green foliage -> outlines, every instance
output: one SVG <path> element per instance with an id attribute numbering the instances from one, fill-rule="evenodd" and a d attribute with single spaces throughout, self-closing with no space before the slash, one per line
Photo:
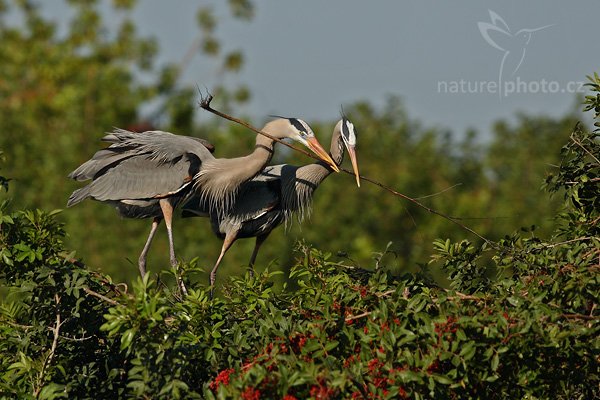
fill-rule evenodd
<path id="1" fill-rule="evenodd" d="M 516 234 L 486 245 L 438 240 L 432 262 L 442 263 L 449 276 L 449 290 L 432 282 L 426 266 L 417 274 L 394 275 L 386 265 L 383 251 L 370 271 L 335 259 L 332 255 L 303 244 L 298 246 L 296 261 L 282 290 L 275 290 L 273 283 L 278 272 L 266 271 L 256 276 L 232 277 L 220 297 L 210 301 L 207 288 L 189 281 L 189 294 L 182 298 L 165 283 L 165 279 L 137 281 L 130 291 L 112 283 L 108 277 L 90 272 L 63 251 L 64 231 L 52 213 L 24 211 L 0 214 L 1 259 L 0 282 L 10 290 L 0 312 L 0 391 L 6 398 L 164 398 L 319 399 L 354 398 L 584 399 L 600 397 L 600 373 L 597 358 L 600 350 L 599 275 L 600 239 L 597 234 L 598 208 L 590 207 L 600 195 L 599 186 L 574 187 L 596 177 L 600 166 L 594 159 L 600 146 L 591 134 L 575 131 L 564 151 L 562 168 L 551 181 L 551 190 L 565 189 L 567 206 L 558 219 L 553 240 L 545 240 L 526 229 L 526 236 Z M 497 279 L 489 279 L 489 269 L 497 271 Z M 194 260 L 186 269 L 197 270 Z"/>
<path id="2" fill-rule="evenodd" d="M 65 253 L 63 243 L 64 232 L 54 213 L 46 213 L 39 211 L 21 211 L 8 214 L 3 206 L 0 210 L 0 282 L 8 291 L 0 310 L 0 350 L 4 356 L 0 360 L 0 393 L 3 398 L 38 399 L 71 398 L 117 398 L 124 392 L 123 357 L 118 353 L 100 328 L 103 322 L 102 315 L 107 312 L 110 304 L 88 294 L 92 291 L 97 294 L 120 291 L 107 280 L 87 270 Z"/>

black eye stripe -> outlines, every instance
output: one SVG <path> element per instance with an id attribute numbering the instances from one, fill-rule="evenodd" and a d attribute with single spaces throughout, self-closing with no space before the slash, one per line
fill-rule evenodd
<path id="1" fill-rule="evenodd" d="M 295 118 L 289 118 L 288 120 L 298 131 L 302 132 L 306 132 L 306 128 L 302 123 L 302 122 Z"/>
<path id="2" fill-rule="evenodd" d="M 349 137 L 350 133 L 348 129 L 348 119 L 344 117 L 342 119 L 342 133 L 345 138 Z"/>

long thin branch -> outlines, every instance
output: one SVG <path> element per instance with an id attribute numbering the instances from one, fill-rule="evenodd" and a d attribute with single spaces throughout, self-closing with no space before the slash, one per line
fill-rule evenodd
<path id="1" fill-rule="evenodd" d="M 366 317 L 370 315 L 372 313 L 369 311 L 356 315 L 345 318 L 345 322 L 349 322 L 354 320 Z"/>
<path id="2" fill-rule="evenodd" d="M 56 314 L 56 319 L 55 326 L 52 330 L 54 335 L 52 344 L 48 355 L 45 360 L 39 375 L 38 380 L 37 388 L 35 388 L 34 393 L 36 399 L 39 395 L 43 386 L 43 383 L 47 368 L 53 360 L 56 350 L 58 343 L 60 328 L 62 324 L 60 312 L 59 313 L 60 296 L 57 294 L 55 294 L 55 300 L 57 309 Z"/>
<path id="3" fill-rule="evenodd" d="M 577 238 L 564 241 L 556 243 L 548 244 L 547 244 L 542 247 L 548 248 L 552 248 L 566 244 L 568 244 L 580 241 L 586 241 L 594 239 L 594 237 L 579 237 L 581 238 Z"/>
<path id="4" fill-rule="evenodd" d="M 489 300 L 485 297 L 470 295 L 457 291 L 453 290 L 443 289 L 446 293 L 452 293 L 455 295 L 446 297 L 446 299 L 454 300 L 456 299 L 465 300 L 481 301 L 485 301 Z"/>
<path id="5" fill-rule="evenodd" d="M 81 261 L 74 258 L 69 257 L 65 257 L 66 261 L 71 263 L 82 269 L 86 269 L 93 275 L 99 279 L 101 284 L 108 287 L 119 296 L 124 293 L 117 287 L 123 285 L 125 288 L 124 292 L 127 293 L 127 285 L 124 283 L 115 284 L 107 280 L 104 276 L 99 273 L 88 268 L 86 264 Z"/>
<path id="6" fill-rule="evenodd" d="M 210 93 L 206 97 L 202 97 L 200 103 L 199 101 L 199 106 L 203 109 L 212 113 L 220 117 L 228 120 L 238 124 L 245 127 L 250 130 L 256 133 L 264 136 L 281 144 L 305 155 L 316 160 L 320 160 L 320 158 L 303 149 L 298 148 L 293 146 L 286 142 L 267 133 L 256 128 L 250 124 L 242 120 L 229 115 L 215 109 L 210 106 L 213 97 Z"/>
<path id="7" fill-rule="evenodd" d="M 446 192 L 447 191 L 454 189 L 454 188 L 462 185 L 462 183 L 458 183 L 453 185 L 435 193 L 423 196 L 417 197 L 414 199 L 421 200 L 437 196 Z"/>
<path id="8" fill-rule="evenodd" d="M 594 316 L 590 316 L 582 314 L 561 314 L 561 318 L 562 317 L 566 319 L 571 319 L 592 320 L 599 320 L 600 318 L 600 317 Z"/>
<path id="9" fill-rule="evenodd" d="M 34 327 L 31 325 L 26 325 L 15 323 L 14 322 L 2 319 L 0 319 L 0 323 L 5 323 L 13 327 L 21 329 L 26 330 L 32 329 Z"/>
<path id="10" fill-rule="evenodd" d="M 58 311 L 56 315 L 56 320 L 55 327 L 53 331 L 54 336 L 53 341 L 51 348 L 50 353 L 47 359 L 47 363 L 45 364 L 49 365 L 54 357 L 58 342 L 59 337 L 59 333 L 61 325 L 62 325 L 60 313 Z M 58 295 L 54 295 L 57 300 L 57 307 L 59 299 Z"/>
<path id="11" fill-rule="evenodd" d="M 88 294 L 95 297 L 100 299 L 112 305 L 122 305 L 116 301 L 98 293 L 84 286 L 83 290 Z"/>
<path id="12" fill-rule="evenodd" d="M 413 203 L 419 207 L 424 209 L 430 213 L 437 215 L 451 222 L 468 231 L 482 240 L 492 247 L 497 247 L 494 242 L 486 238 L 469 227 L 462 223 L 456 218 L 442 213 L 432 208 L 425 205 L 414 198 L 399 192 L 386 185 L 360 174 L 360 178 L 385 190 L 389 192 L 398 197 L 400 197 Z M 346 173 L 353 175 L 353 172 L 349 170 L 344 168 L 340 168 L 340 170 Z"/>
<path id="13" fill-rule="evenodd" d="M 593 159 L 597 162 L 596 163 L 600 165 L 600 160 L 585 147 L 581 142 L 576 139 L 574 133 L 571 133 L 570 137 L 572 141 L 576 144 L 583 150 Z"/>
<path id="14" fill-rule="evenodd" d="M 361 179 L 377 186 L 397 196 L 409 201 L 431 213 L 439 216 L 451 222 L 468 231 L 485 242 L 492 247 L 496 247 L 495 243 L 458 221 L 458 219 L 444 214 L 423 204 L 414 198 L 401 193 L 381 183 L 363 175 L 359 175 Z M 256 133 L 267 137 L 305 155 L 314 159 L 319 160 L 319 158 L 302 149 L 299 149 L 254 127 L 250 124 L 244 121 L 217 110 L 210 106 L 213 96 L 209 94 L 205 97 L 202 97 L 199 104 L 201 108 L 223 118 L 243 126 Z M 354 176 L 354 172 L 344 168 L 339 170 Z"/>

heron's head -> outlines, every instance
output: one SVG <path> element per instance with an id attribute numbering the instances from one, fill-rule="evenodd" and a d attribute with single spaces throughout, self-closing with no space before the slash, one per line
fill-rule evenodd
<path id="1" fill-rule="evenodd" d="M 357 186 L 360 187 L 360 176 L 356 156 L 356 130 L 352 122 L 351 122 L 344 116 L 338 123 L 338 124 L 343 145 L 344 145 L 350 157 L 354 173 L 356 178 Z"/>
<path id="2" fill-rule="evenodd" d="M 317 139 L 311 127 L 303 120 L 295 118 L 282 118 L 282 120 L 286 121 L 288 125 L 288 129 L 286 129 L 281 132 L 284 137 L 293 140 L 302 144 L 308 148 L 322 160 L 328 164 L 338 173 L 339 169 L 329 154 L 324 149 Z"/>

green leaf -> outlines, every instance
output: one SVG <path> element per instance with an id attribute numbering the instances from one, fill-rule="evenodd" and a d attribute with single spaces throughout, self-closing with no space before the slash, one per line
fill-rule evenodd
<path id="1" fill-rule="evenodd" d="M 496 371 L 498 369 L 499 363 L 499 354 L 496 352 L 495 352 L 492 358 L 491 363 L 491 367 L 492 371 Z"/>
<path id="2" fill-rule="evenodd" d="M 124 350 L 129 348 L 130 347 L 132 342 L 135 337 L 136 331 L 137 330 L 133 328 L 129 328 L 131 329 L 126 330 L 121 337 L 121 343 L 120 350 Z"/>

